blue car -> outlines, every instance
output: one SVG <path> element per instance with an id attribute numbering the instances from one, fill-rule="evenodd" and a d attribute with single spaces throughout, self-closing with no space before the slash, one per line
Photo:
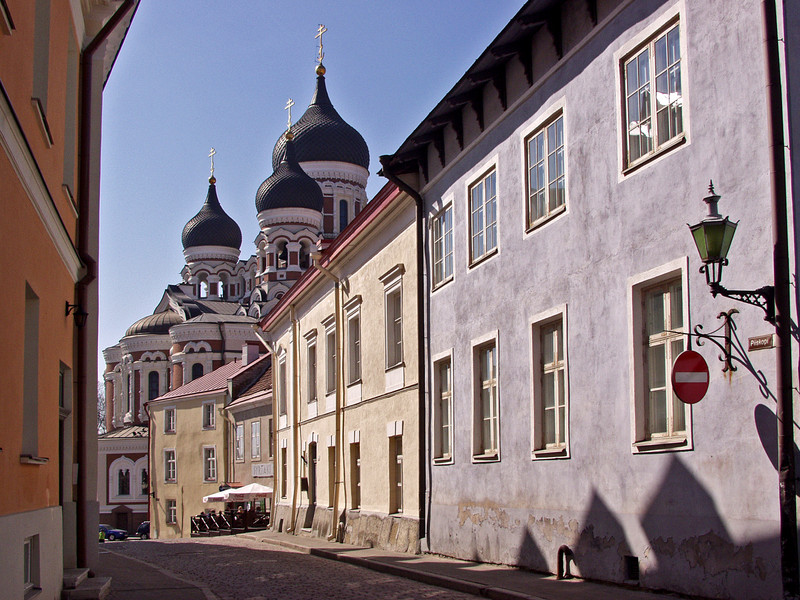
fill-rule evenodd
<path id="1" fill-rule="evenodd" d="M 126 530 L 119 529 L 113 528 L 108 525 L 104 524 L 99 524 L 99 530 L 103 532 L 106 540 L 111 541 L 118 540 L 123 540 L 127 538 L 128 534 Z"/>

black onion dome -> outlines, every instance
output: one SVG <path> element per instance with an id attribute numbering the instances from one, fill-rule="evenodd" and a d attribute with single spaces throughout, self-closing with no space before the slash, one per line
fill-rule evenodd
<path id="1" fill-rule="evenodd" d="M 221 246 L 238 249 L 241 247 L 242 237 L 241 230 L 234 220 L 225 213 L 220 204 L 217 195 L 215 185 L 215 180 L 212 176 L 209 180 L 210 184 L 205 202 L 201 209 L 184 227 L 182 235 L 182 242 L 184 249 L 199 246 Z"/>
<path id="2" fill-rule="evenodd" d="M 357 165 L 369 169 L 369 150 L 363 137 L 339 115 L 331 103 L 326 89 L 324 69 L 318 66 L 317 86 L 313 99 L 305 113 L 292 127 L 297 158 L 298 162 L 317 161 L 338 161 Z M 274 147 L 272 163 L 275 170 L 284 156 L 285 140 L 282 135 Z"/>
<path id="3" fill-rule="evenodd" d="M 272 175 L 265 180 L 258 189 L 255 202 L 257 214 L 265 210 L 283 208 L 305 208 L 321 212 L 323 208 L 323 194 L 317 182 L 305 173 L 297 161 L 294 143 L 291 139 L 287 140 L 283 135 L 285 150 L 282 160 Z"/>
<path id="4" fill-rule="evenodd" d="M 127 330 L 125 336 L 152 334 L 167 334 L 172 326 L 183 322 L 183 318 L 177 313 L 171 310 L 168 310 L 147 316 L 133 323 Z"/>

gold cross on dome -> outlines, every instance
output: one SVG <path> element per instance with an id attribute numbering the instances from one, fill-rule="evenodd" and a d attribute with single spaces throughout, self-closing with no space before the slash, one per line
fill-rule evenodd
<path id="1" fill-rule="evenodd" d="M 291 112 L 291 110 L 292 106 L 296 103 L 292 100 L 294 99 L 289 98 L 284 109 L 288 111 L 288 127 L 286 127 L 290 130 L 292 125 Z"/>
<path id="2" fill-rule="evenodd" d="M 212 147 L 209 154 L 208 155 L 211 159 L 211 177 L 213 177 L 214 173 L 214 155 L 216 154 L 216 150 Z"/>
<path id="3" fill-rule="evenodd" d="M 327 28 L 321 23 L 318 28 L 318 32 L 315 38 L 319 39 L 318 63 L 321 64 L 324 57 L 323 48 L 322 37 L 323 33 L 327 32 Z"/>

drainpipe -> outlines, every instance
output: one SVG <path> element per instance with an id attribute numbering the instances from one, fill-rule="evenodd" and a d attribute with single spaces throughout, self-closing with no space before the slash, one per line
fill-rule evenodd
<path id="1" fill-rule="evenodd" d="M 322 253 L 316 252 L 311 254 L 312 266 L 329 279 L 334 282 L 335 300 L 335 307 L 334 318 L 336 357 L 335 363 L 336 375 L 335 398 L 335 445 L 336 451 L 333 506 L 330 529 L 328 540 L 339 539 L 338 535 L 340 518 L 346 510 L 347 497 L 346 488 L 343 492 L 345 503 L 342 513 L 340 515 L 339 506 L 340 489 L 344 484 L 344 472 L 345 446 L 343 437 L 344 433 L 343 388 L 343 374 L 341 322 L 341 293 L 342 281 L 328 269 L 318 264 Z"/>
<path id="2" fill-rule="evenodd" d="M 420 518 L 419 539 L 429 540 L 430 491 L 427 484 L 429 480 L 430 448 L 426 425 L 428 418 L 426 410 L 426 375 L 427 371 L 426 350 L 426 283 L 424 265 L 425 256 L 424 235 L 424 202 L 421 195 L 391 171 L 389 164 L 391 156 L 384 155 L 379 158 L 382 166 L 380 173 L 404 192 L 414 199 L 416 207 L 416 251 L 418 328 L 417 326 L 419 398 L 418 402 L 419 418 L 419 502 Z"/>
<path id="3" fill-rule="evenodd" d="M 776 324 L 779 341 L 779 355 L 776 367 L 777 391 L 776 415 L 778 423 L 778 452 L 781 566 L 784 598 L 797 598 L 800 591 L 800 576 L 798 565 L 795 464 L 794 459 L 793 412 L 790 293 L 788 249 L 788 225 L 783 104 L 783 92 L 781 84 L 780 57 L 776 4 L 775 0 L 763 0 L 762 7 L 764 45 L 767 80 L 767 124 L 770 148 L 770 174 L 772 209 L 773 250 L 773 271 L 775 291 Z"/>
<path id="4" fill-rule="evenodd" d="M 86 310 L 97 308 L 96 293 L 94 288 L 91 306 L 89 288 L 96 279 L 97 265 L 90 243 L 90 232 L 98 226 L 95 220 L 99 214 L 96 205 L 93 211 L 90 185 L 92 170 L 92 158 L 96 156 L 99 163 L 99 148 L 92 148 L 92 139 L 95 132 L 92 125 L 94 79 L 92 71 L 95 54 L 135 4 L 135 0 L 125 0 L 81 54 L 80 83 L 79 175 L 78 196 L 79 216 L 78 225 L 77 248 L 81 260 L 86 267 L 86 274 L 75 286 L 76 303 Z M 76 442 L 78 470 L 77 477 L 77 505 L 76 518 L 77 566 L 94 568 L 98 557 L 96 534 L 92 535 L 91 524 L 97 524 L 96 471 L 97 459 L 96 444 L 89 444 L 87 437 L 93 434 L 96 440 L 96 415 L 94 429 L 87 427 L 89 421 L 88 404 L 91 390 L 97 385 L 95 381 L 90 387 L 87 378 L 88 365 L 97 358 L 90 351 L 89 329 L 91 327 L 96 346 L 96 319 L 90 326 L 76 329 L 76 422 L 79 429 Z M 89 465 L 95 465 L 95 473 L 90 473 Z"/>
<path id="5" fill-rule="evenodd" d="M 292 327 L 292 403 L 293 411 L 292 420 L 294 453 L 293 451 L 294 465 L 294 474 L 295 484 L 293 487 L 293 493 L 290 531 L 296 535 L 297 524 L 298 498 L 301 478 L 300 471 L 300 432 L 299 405 L 298 364 L 299 360 L 298 343 L 298 332 L 299 324 L 296 315 L 296 308 L 293 303 L 290 307 L 290 316 Z"/>

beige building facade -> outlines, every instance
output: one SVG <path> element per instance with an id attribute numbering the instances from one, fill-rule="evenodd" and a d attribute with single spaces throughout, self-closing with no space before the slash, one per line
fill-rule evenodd
<path id="1" fill-rule="evenodd" d="M 275 488 L 273 527 L 277 530 L 333 538 L 350 543 L 413 552 L 418 550 L 420 506 L 419 440 L 418 314 L 414 200 L 392 185 L 386 185 L 324 252 L 313 255 L 314 267 L 307 272 L 260 324 L 274 352 Z"/>

